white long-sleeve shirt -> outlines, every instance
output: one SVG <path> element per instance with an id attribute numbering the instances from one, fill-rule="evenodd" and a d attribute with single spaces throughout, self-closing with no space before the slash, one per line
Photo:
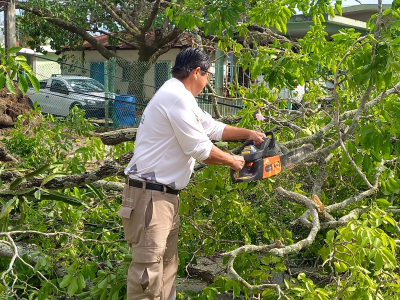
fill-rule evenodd
<path id="1" fill-rule="evenodd" d="M 142 116 L 141 123 L 138 129 L 133 156 L 124 173 L 133 179 L 138 179 L 165 184 L 175 189 L 182 189 L 188 184 L 196 159 L 202 161 L 209 157 L 213 145 L 210 139 L 215 140 L 221 140 L 226 124 L 213 120 L 211 116 L 198 107 L 197 103 L 192 93 L 187 90 L 182 82 L 172 77 L 156 93 L 144 111 Z"/>

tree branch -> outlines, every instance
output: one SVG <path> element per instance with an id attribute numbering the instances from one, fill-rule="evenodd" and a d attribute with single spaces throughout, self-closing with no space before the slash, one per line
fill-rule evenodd
<path id="1" fill-rule="evenodd" d="M 129 22 L 129 18 L 124 18 L 122 11 L 110 1 L 96 0 L 94 0 L 98 3 L 103 7 L 106 12 L 110 14 L 111 17 L 123 27 L 131 34 L 136 37 L 140 36 L 141 34 L 140 30 L 139 30 L 137 25 L 136 25 L 130 21 Z"/>

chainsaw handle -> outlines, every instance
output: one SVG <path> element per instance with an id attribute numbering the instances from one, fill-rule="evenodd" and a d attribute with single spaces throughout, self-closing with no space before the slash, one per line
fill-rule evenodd
<path id="1" fill-rule="evenodd" d="M 274 133 L 272 131 L 269 131 L 265 132 L 266 137 L 260 147 L 261 150 L 265 150 L 264 149 L 268 141 L 271 141 L 268 144 L 268 150 L 273 150 L 275 147 L 275 142 Z M 267 139 L 268 136 L 270 136 L 270 139 Z"/>
<path id="2" fill-rule="evenodd" d="M 269 131 L 265 132 L 266 137 L 261 145 L 260 145 L 259 149 L 264 150 L 265 147 L 268 141 L 270 140 L 269 144 L 268 145 L 269 150 L 273 150 L 275 146 L 275 141 L 274 134 L 272 131 Z M 251 145 L 255 145 L 254 144 L 253 140 L 246 140 L 242 146 L 242 149 L 247 146 Z M 267 139 L 268 136 L 272 137 L 269 139 Z"/>

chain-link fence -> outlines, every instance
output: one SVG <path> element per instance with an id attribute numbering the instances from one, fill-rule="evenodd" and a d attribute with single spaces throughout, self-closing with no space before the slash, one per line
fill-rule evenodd
<path id="1" fill-rule="evenodd" d="M 131 61 L 113 58 L 108 61 L 96 62 L 84 62 L 79 66 L 67 64 L 62 64 L 60 79 L 64 76 L 78 76 L 89 77 L 104 85 L 104 98 L 111 98 L 103 104 L 106 104 L 104 118 L 106 123 L 112 123 L 114 127 L 129 126 L 133 126 L 137 127 L 140 123 L 142 113 L 147 104 L 160 86 L 172 76 L 170 74 L 171 66 L 170 62 L 162 61 L 158 61 L 154 63 Z"/>
<path id="2" fill-rule="evenodd" d="M 93 61 L 74 63 L 61 63 L 50 61 L 36 66 L 35 74 L 41 81 L 41 88 L 38 95 L 32 89 L 28 94 L 31 103 L 36 101 L 41 107 L 43 112 L 66 117 L 74 105 L 85 110 L 87 118 L 95 119 L 96 123 L 103 124 L 106 128 L 131 127 L 137 127 L 140 123 L 142 114 L 146 106 L 156 91 L 162 86 L 164 82 L 171 78 L 171 63 L 167 61 L 158 61 L 153 63 L 132 61 L 113 58 L 108 61 Z M 217 88 L 227 90 L 226 84 L 222 87 L 216 87 L 214 77 L 210 80 L 211 90 L 205 89 L 197 99 L 200 107 L 215 117 L 212 102 L 213 98 L 212 91 Z M 228 99 L 218 98 L 218 106 L 220 113 L 224 116 L 236 114 L 242 105 L 242 101 L 238 100 L 233 101 Z M 230 96 L 225 93 L 223 97 Z"/>
<path id="3" fill-rule="evenodd" d="M 123 127 L 132 126 L 137 127 L 140 123 L 142 112 L 158 88 L 171 77 L 171 63 L 164 61 L 152 63 L 146 62 L 134 62 L 113 58 L 108 61 L 94 62 L 82 62 L 78 64 L 59 63 L 54 61 L 37 65 L 34 70 L 35 74 L 41 82 L 41 88 L 39 94 L 34 93 L 32 89 L 28 94 L 31 103 L 36 101 L 41 107 L 43 112 L 65 117 L 74 106 L 84 109 L 86 113 L 86 117 L 95 119 L 99 123 L 103 123 L 107 127 Z"/>

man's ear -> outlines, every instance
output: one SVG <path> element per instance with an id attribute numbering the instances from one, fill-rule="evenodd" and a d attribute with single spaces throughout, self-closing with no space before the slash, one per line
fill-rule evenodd
<path id="1" fill-rule="evenodd" d="M 198 75 L 201 70 L 200 71 L 200 67 L 198 67 L 192 71 L 194 71 L 195 78 L 197 79 Z"/>

